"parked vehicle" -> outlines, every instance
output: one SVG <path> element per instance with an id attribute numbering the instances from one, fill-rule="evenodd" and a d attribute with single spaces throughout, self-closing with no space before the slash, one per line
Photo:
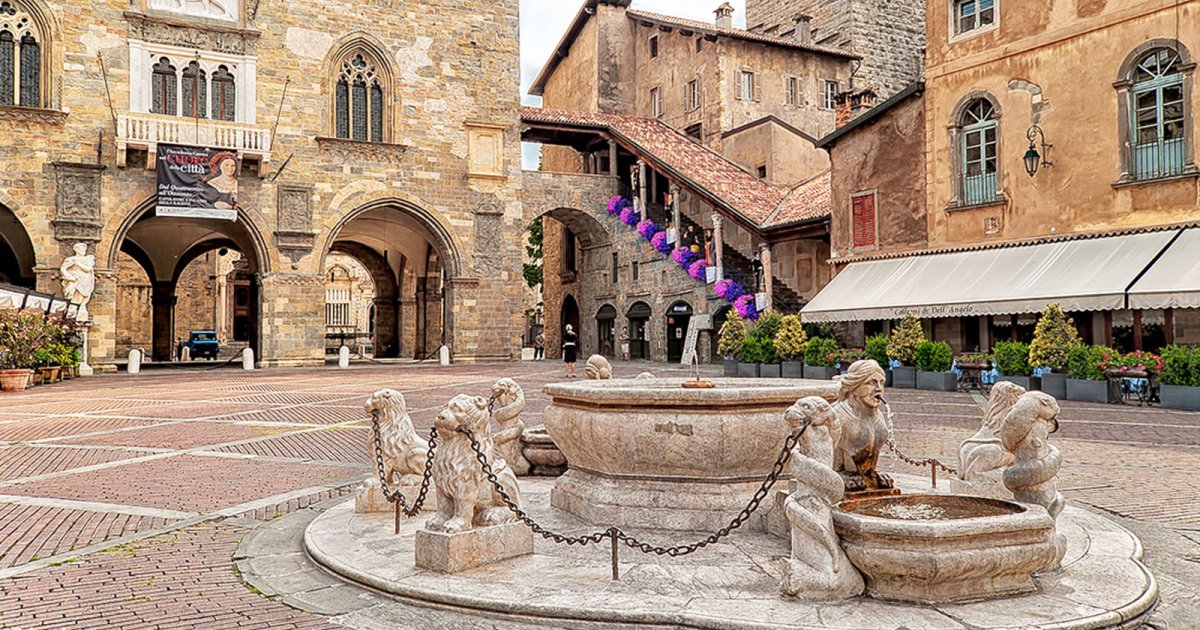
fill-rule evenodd
<path id="1" fill-rule="evenodd" d="M 215 360 L 219 353 L 219 344 L 216 331 L 210 330 L 194 330 L 189 332 L 189 340 L 186 345 L 189 348 L 190 356 L 194 359 L 206 358 Z"/>

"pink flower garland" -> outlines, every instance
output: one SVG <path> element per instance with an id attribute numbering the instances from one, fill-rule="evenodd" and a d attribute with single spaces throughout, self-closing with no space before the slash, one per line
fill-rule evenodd
<path id="1" fill-rule="evenodd" d="M 654 248 L 663 255 L 668 255 L 671 253 L 673 245 L 667 241 L 668 234 L 664 231 L 659 231 L 651 237 L 651 242 Z"/>
<path id="2" fill-rule="evenodd" d="M 645 240 L 652 240 L 653 238 L 661 229 L 656 226 L 651 219 L 644 219 L 637 224 L 637 231 Z"/>
<path id="3" fill-rule="evenodd" d="M 747 294 L 740 297 L 734 302 L 734 307 L 740 317 L 753 321 L 757 321 L 759 314 L 755 305 L 755 296 Z"/>
<path id="4" fill-rule="evenodd" d="M 618 214 L 628 205 L 628 201 L 619 195 L 611 197 L 608 203 L 608 212 L 611 214 Z"/>
<path id="5" fill-rule="evenodd" d="M 627 206 L 620 211 L 620 220 L 627 225 L 632 226 L 636 225 L 639 221 L 639 214 L 635 212 L 632 206 Z"/>
<path id="6" fill-rule="evenodd" d="M 707 273 L 707 264 L 705 260 L 701 259 L 693 262 L 689 268 L 688 272 L 691 277 L 699 281 L 706 281 Z"/>

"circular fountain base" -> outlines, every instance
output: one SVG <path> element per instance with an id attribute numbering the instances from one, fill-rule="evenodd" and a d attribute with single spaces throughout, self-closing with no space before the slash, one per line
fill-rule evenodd
<path id="1" fill-rule="evenodd" d="M 673 558 L 643 555 L 623 547 L 620 551 L 621 581 L 612 581 L 609 545 L 584 548 L 557 545 L 538 538 L 533 554 L 453 575 L 437 574 L 414 568 L 414 535 L 428 517 L 422 516 L 404 521 L 401 536 L 393 536 L 391 514 L 355 514 L 351 500 L 324 513 L 308 526 L 304 544 L 311 558 L 344 580 L 396 595 L 409 602 L 444 608 L 448 606 L 474 614 L 579 628 L 641 628 L 653 625 L 689 628 L 763 628 L 884 630 L 899 627 L 947 629 L 1051 626 L 1062 629 L 1132 628 L 1151 611 L 1159 596 L 1154 579 L 1140 562 L 1141 546 L 1137 538 L 1105 517 L 1071 506 L 1060 516 L 1057 529 L 1067 537 L 1067 553 L 1060 569 L 1036 577 L 1038 592 L 971 603 L 912 605 L 863 597 L 831 603 L 808 603 L 781 596 L 778 589 L 790 543 L 760 531 L 738 531 L 723 542 L 686 557 Z M 534 519 L 548 527 L 566 533 L 589 532 L 596 528 L 562 511 L 547 507 L 553 480 L 522 479 L 522 499 Z M 659 531 L 635 532 L 655 543 L 690 542 L 706 534 Z M 920 480 L 903 478 L 905 488 L 920 488 Z"/>

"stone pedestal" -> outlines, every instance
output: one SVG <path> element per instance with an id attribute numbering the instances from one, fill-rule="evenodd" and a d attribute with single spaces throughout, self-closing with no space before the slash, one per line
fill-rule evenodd
<path id="1" fill-rule="evenodd" d="M 415 563 L 418 568 L 443 573 L 458 573 L 474 568 L 533 553 L 533 534 L 522 522 L 513 522 L 501 525 L 479 528 L 453 534 L 431 531 L 423 529 L 416 532 L 414 549 Z"/>
<path id="2" fill-rule="evenodd" d="M 355 489 L 355 513 L 391 513 L 395 511 L 395 505 L 387 500 L 384 496 L 378 480 L 374 479 L 369 479 Z M 403 486 L 396 489 L 403 495 L 410 505 L 417 500 L 420 489 L 419 485 Z M 421 509 L 423 513 L 430 513 L 436 510 L 436 494 L 431 485 Z"/>

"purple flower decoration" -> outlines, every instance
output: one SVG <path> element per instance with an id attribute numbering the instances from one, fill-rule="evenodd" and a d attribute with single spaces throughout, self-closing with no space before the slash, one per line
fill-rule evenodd
<path id="1" fill-rule="evenodd" d="M 690 250 L 680 247 L 674 249 L 671 255 L 672 260 L 677 264 L 684 265 L 684 258 L 685 254 L 690 254 Z"/>
<path id="2" fill-rule="evenodd" d="M 731 280 L 725 279 L 720 279 L 714 284 L 713 289 L 714 293 L 720 298 L 725 300 L 727 292 L 733 283 Z"/>
<path id="3" fill-rule="evenodd" d="M 668 234 L 664 231 L 659 231 L 652 236 L 651 241 L 654 248 L 662 254 L 667 256 L 671 253 L 673 246 L 667 239 Z"/>
<path id="4" fill-rule="evenodd" d="M 733 302 L 745 294 L 745 287 L 738 283 L 731 281 L 725 293 L 725 299 L 729 302 Z"/>
<path id="5" fill-rule="evenodd" d="M 755 297 L 752 295 L 743 295 L 734 301 L 734 307 L 739 316 L 746 320 L 757 321 L 759 314 L 755 305 Z"/>
<path id="6" fill-rule="evenodd" d="M 656 226 L 651 219 L 644 219 L 638 223 L 636 228 L 638 233 L 646 240 L 652 240 L 653 238 L 661 229 Z"/>
<path id="7" fill-rule="evenodd" d="M 706 281 L 707 264 L 705 260 L 701 259 L 692 263 L 688 270 L 689 275 L 694 279 L 702 282 Z"/>
<path id="8" fill-rule="evenodd" d="M 608 203 L 608 212 L 611 214 L 619 214 L 623 209 L 629 205 L 627 200 L 619 195 L 611 197 Z"/>
<path id="9" fill-rule="evenodd" d="M 635 212 L 633 206 L 626 206 L 620 213 L 620 220 L 628 226 L 634 226 L 640 221 L 639 213 Z"/>

